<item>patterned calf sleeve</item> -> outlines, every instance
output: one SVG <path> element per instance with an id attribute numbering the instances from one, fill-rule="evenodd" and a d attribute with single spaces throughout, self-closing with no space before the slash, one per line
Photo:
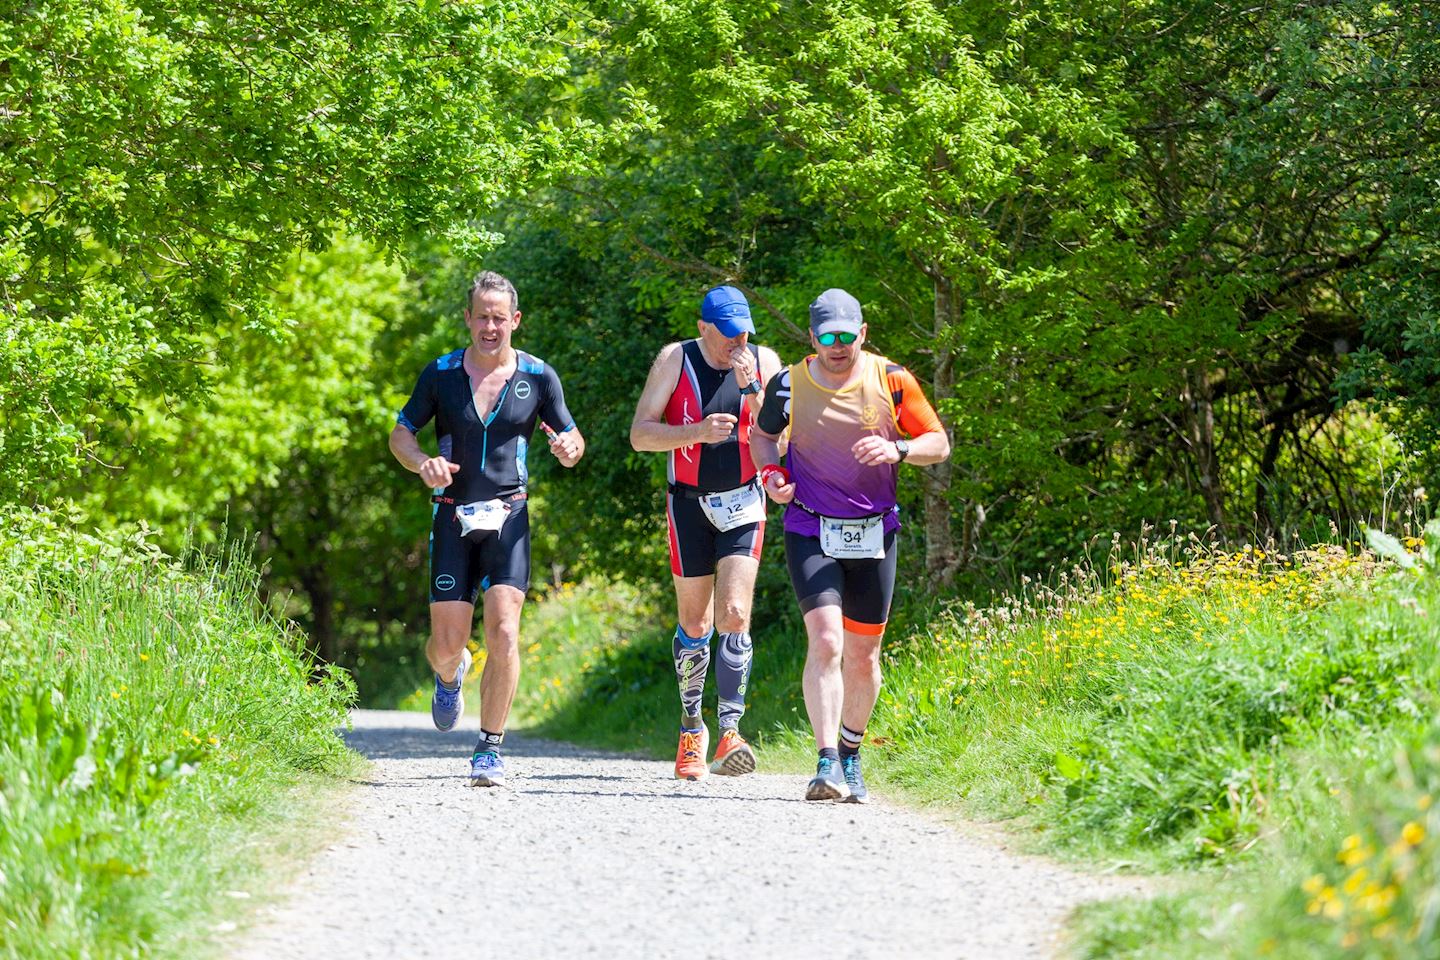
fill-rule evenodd
<path id="1" fill-rule="evenodd" d="M 701 712 L 701 702 L 710 659 L 709 641 L 713 635 L 713 629 L 701 638 L 689 637 L 678 624 L 672 646 L 672 650 L 683 711 L 688 722 L 697 723 Z"/>
<path id="2" fill-rule="evenodd" d="M 752 637 L 746 632 L 721 634 L 718 646 L 717 683 L 719 698 L 718 709 L 720 729 L 737 728 L 745 709 L 745 697 L 753 656 Z"/>

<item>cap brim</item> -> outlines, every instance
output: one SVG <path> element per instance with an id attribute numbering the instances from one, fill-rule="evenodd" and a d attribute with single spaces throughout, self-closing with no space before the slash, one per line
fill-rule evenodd
<path id="1" fill-rule="evenodd" d="M 710 321 L 726 338 L 735 338 L 743 333 L 754 334 L 755 330 L 752 319 L 747 316 L 720 318 Z"/>
<path id="2" fill-rule="evenodd" d="M 830 319 L 811 328 L 816 335 L 831 333 L 852 333 L 858 336 L 860 332 L 861 322 L 842 319 Z"/>

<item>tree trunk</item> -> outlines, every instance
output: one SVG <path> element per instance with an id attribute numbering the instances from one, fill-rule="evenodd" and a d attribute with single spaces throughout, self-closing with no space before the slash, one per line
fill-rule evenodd
<path id="1" fill-rule="evenodd" d="M 1182 396 L 1187 423 L 1188 441 L 1209 520 L 1222 538 L 1227 538 L 1223 494 L 1219 473 L 1218 454 L 1216 448 L 1214 407 L 1212 386 L 1208 369 L 1187 367 L 1185 385 Z"/>
<path id="2" fill-rule="evenodd" d="M 948 494 L 952 482 L 953 464 L 948 460 L 923 468 L 926 478 L 923 501 L 925 522 L 926 569 L 930 582 L 947 589 L 953 586 L 955 576 L 965 559 L 956 545 L 952 525 L 951 506 Z M 929 271 L 934 285 L 934 326 L 936 349 L 935 373 L 931 386 L 931 399 L 938 410 L 941 406 L 941 401 L 953 396 L 953 351 L 949 345 L 948 329 L 955 324 L 958 311 L 955 303 L 953 285 L 936 267 Z M 944 424 L 948 435 L 950 425 Z"/>
<path id="3" fill-rule="evenodd" d="M 310 604 L 310 647 L 319 659 L 327 663 L 335 663 L 338 653 L 338 639 L 334 619 L 335 597 L 334 586 L 323 563 L 318 563 L 302 569 L 301 582 Z"/>
<path id="4" fill-rule="evenodd" d="M 1278 412 L 1270 411 L 1266 415 L 1270 421 L 1270 431 L 1258 470 L 1255 485 L 1255 511 L 1260 530 L 1267 538 L 1276 533 L 1274 505 L 1274 480 L 1276 467 L 1283 440 L 1290 428 L 1291 418 L 1288 412 L 1294 407 L 1300 396 L 1300 387 L 1293 381 L 1288 384 Z"/>

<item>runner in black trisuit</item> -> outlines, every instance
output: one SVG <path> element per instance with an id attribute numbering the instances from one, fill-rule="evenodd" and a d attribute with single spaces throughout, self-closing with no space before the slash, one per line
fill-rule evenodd
<path id="1" fill-rule="evenodd" d="M 748 620 L 763 541 L 765 505 L 749 450 L 750 429 L 763 399 L 762 386 L 781 367 L 774 351 L 747 343 L 754 329 L 746 297 L 735 287 L 721 285 L 704 295 L 697 338 L 665 346 L 654 361 L 632 422 L 631 443 L 637 451 L 668 452 L 667 514 L 671 565 L 679 620 L 671 647 L 683 706 L 675 777 L 695 781 L 707 772 L 708 731 L 701 719 L 701 703 L 710 657 L 710 638 L 718 624 L 718 720 L 722 732 L 709 773 L 740 775 L 755 769 L 754 753 L 738 732 L 753 653 Z"/>
<path id="2" fill-rule="evenodd" d="M 546 363 L 511 347 L 511 336 L 521 320 L 514 288 L 503 276 L 485 271 L 474 280 L 465 314 L 471 345 L 433 360 L 423 371 L 390 436 L 390 448 L 398 460 L 435 490 L 431 540 L 430 592 L 432 633 L 425 653 L 436 675 L 431 714 L 438 729 L 451 730 L 464 709 L 460 686 L 472 662 L 468 647 L 476 598 L 483 590 L 486 663 L 481 679 L 481 737 L 472 758 L 471 785 L 488 786 L 502 784 L 506 770 L 499 750 L 519 674 L 518 636 L 520 614 L 530 577 L 529 517 L 526 507 L 527 454 L 537 423 L 546 431 L 552 453 L 568 468 L 583 456 L 584 440 L 566 408 L 559 377 Z M 434 418 L 440 455 L 433 457 L 421 449 L 415 434 Z"/>

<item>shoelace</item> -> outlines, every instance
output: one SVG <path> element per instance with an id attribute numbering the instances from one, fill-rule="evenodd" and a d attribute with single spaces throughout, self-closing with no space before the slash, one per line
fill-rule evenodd
<path id="1" fill-rule="evenodd" d="M 477 765 L 486 769 L 492 769 L 501 765 L 499 754 L 492 752 L 477 753 L 472 759 L 472 765 Z"/>
<path id="2" fill-rule="evenodd" d="M 700 750 L 699 746 L 700 742 L 700 735 L 697 733 L 686 732 L 681 735 L 680 743 L 682 752 L 686 758 L 699 756 Z"/>
<path id="3" fill-rule="evenodd" d="M 442 684 L 437 682 L 436 687 L 436 699 L 439 704 L 446 706 L 453 704 L 460 693 L 461 689 L 458 685 L 453 689 L 448 688 Z"/>

